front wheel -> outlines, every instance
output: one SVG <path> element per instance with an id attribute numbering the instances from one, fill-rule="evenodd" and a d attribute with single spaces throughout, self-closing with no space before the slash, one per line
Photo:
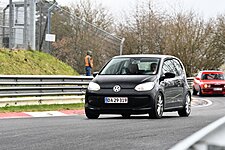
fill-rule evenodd
<path id="1" fill-rule="evenodd" d="M 188 93 L 185 95 L 184 106 L 181 110 L 178 111 L 179 116 L 182 117 L 188 117 L 190 115 L 191 111 L 191 98 L 189 93 Z"/>
<path id="2" fill-rule="evenodd" d="M 91 110 L 85 108 L 85 113 L 87 118 L 90 119 L 97 119 L 98 118 L 100 114 L 97 113 Z"/>
<path id="3" fill-rule="evenodd" d="M 157 95 L 153 106 L 152 109 L 149 114 L 149 117 L 155 119 L 160 119 L 162 117 L 163 113 L 164 105 L 164 101 L 163 97 L 161 93 L 158 93 Z"/>
<path id="4" fill-rule="evenodd" d="M 199 96 L 203 96 L 201 87 L 199 87 Z"/>
<path id="5" fill-rule="evenodd" d="M 193 95 L 197 95 L 198 91 L 196 90 L 194 86 L 193 87 Z"/>

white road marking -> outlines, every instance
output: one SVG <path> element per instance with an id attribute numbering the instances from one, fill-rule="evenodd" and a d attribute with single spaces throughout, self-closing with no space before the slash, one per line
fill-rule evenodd
<path id="1" fill-rule="evenodd" d="M 58 116 L 65 116 L 67 115 L 63 113 L 58 111 L 47 111 L 43 112 L 24 112 L 27 114 L 33 117 L 43 117 Z"/>
<path id="2" fill-rule="evenodd" d="M 197 101 L 198 100 L 206 101 L 206 104 L 193 106 L 191 107 L 206 107 L 212 105 L 212 101 L 202 98 L 191 98 Z"/>

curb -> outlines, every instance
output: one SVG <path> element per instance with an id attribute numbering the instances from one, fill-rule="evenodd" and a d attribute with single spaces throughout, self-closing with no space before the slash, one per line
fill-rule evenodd
<path id="1" fill-rule="evenodd" d="M 82 115 L 84 114 L 84 110 L 63 110 L 61 111 L 51 111 L 35 112 L 16 112 L 4 113 L 0 113 L 0 119 L 13 118 L 23 118 L 40 117 L 46 117 L 63 116 L 67 116 L 78 115 Z"/>
<path id="2" fill-rule="evenodd" d="M 84 111 L 83 109 L 81 110 L 70 110 L 52 111 L 34 112 L 16 112 L 4 113 L 0 113 L 0 119 L 13 118 L 22 118 L 39 117 L 48 117 L 61 116 L 65 116 L 80 115 L 84 115 Z M 208 106 L 212 104 L 212 102 L 208 100 L 200 98 L 192 98 L 191 106 L 194 107 L 204 107 Z"/>

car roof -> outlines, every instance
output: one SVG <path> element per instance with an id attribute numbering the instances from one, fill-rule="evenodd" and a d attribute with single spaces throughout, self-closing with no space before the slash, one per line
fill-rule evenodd
<path id="1" fill-rule="evenodd" d="M 204 70 L 199 72 L 203 74 L 206 73 L 221 73 L 219 74 L 223 73 L 221 74 L 225 73 L 223 71 L 213 70 Z"/>
<path id="2" fill-rule="evenodd" d="M 165 55 L 155 54 L 132 54 L 130 55 L 122 55 L 112 57 L 114 58 L 125 58 L 130 57 L 128 58 L 137 57 L 149 57 L 164 58 L 177 58 L 177 57 L 169 55 Z"/>

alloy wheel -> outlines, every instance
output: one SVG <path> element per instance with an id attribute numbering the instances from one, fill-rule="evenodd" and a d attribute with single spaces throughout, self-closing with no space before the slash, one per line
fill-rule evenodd
<path id="1" fill-rule="evenodd" d="M 189 94 L 187 94 L 186 97 L 185 105 L 185 109 L 187 114 L 190 114 L 191 110 L 191 102 Z"/>
<path id="2" fill-rule="evenodd" d="M 162 96 L 163 95 L 159 94 L 157 100 L 157 112 L 158 116 L 160 116 L 161 118 L 163 111 L 163 101 Z"/>
<path id="3" fill-rule="evenodd" d="M 188 117 L 190 115 L 191 111 L 191 98 L 189 93 L 187 93 L 184 98 L 184 104 L 182 105 L 184 105 L 182 109 L 178 111 L 179 116 L 182 117 Z"/>

